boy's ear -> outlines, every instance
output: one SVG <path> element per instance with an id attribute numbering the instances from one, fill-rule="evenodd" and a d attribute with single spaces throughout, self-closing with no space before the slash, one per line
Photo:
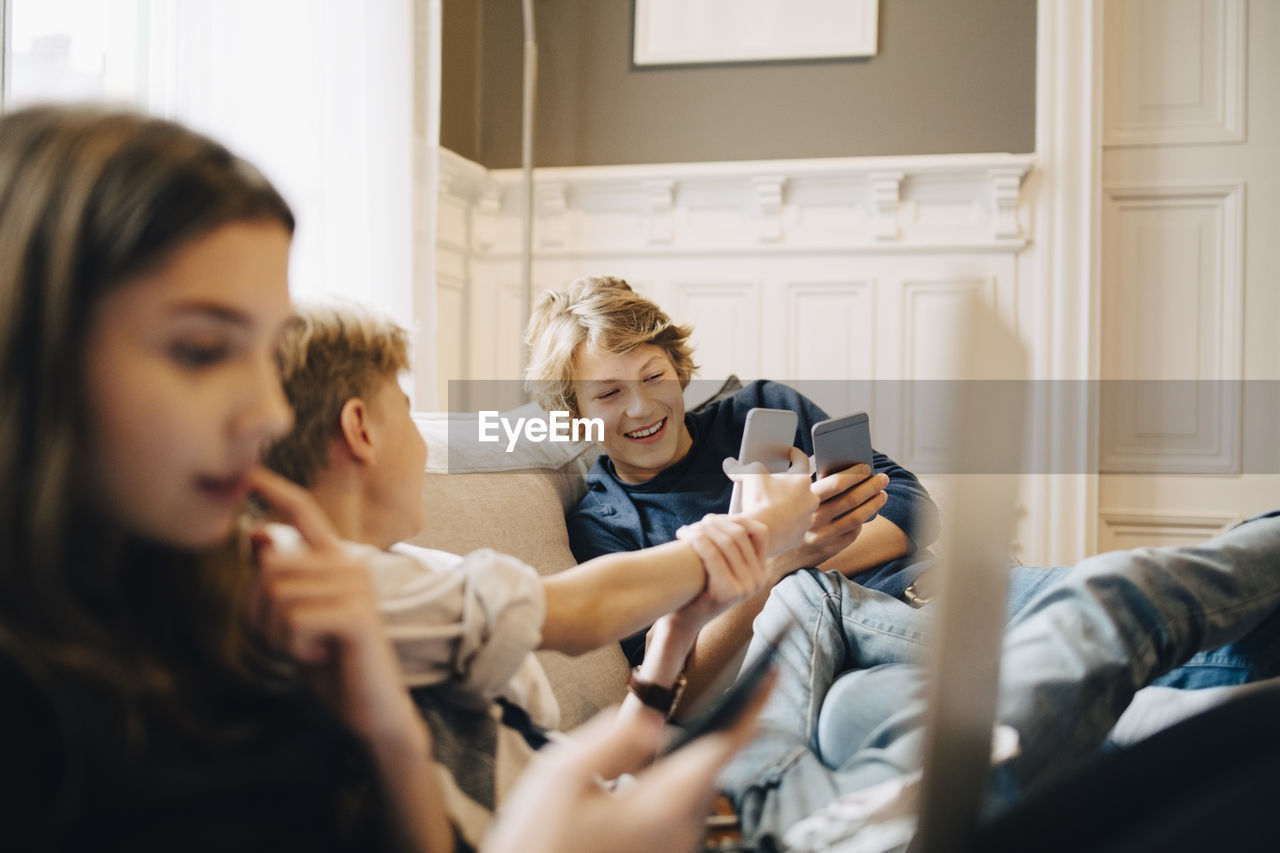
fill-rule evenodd
<path id="1" fill-rule="evenodd" d="M 340 430 L 343 440 L 352 456 L 364 463 L 372 461 L 374 450 L 369 408 L 364 401 L 357 397 L 352 397 L 345 402 L 340 412 Z"/>

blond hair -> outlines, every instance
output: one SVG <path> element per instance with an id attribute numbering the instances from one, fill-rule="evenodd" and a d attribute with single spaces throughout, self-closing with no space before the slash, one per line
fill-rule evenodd
<path id="1" fill-rule="evenodd" d="M 407 331 L 389 320 L 361 310 L 327 307 L 309 307 L 297 310 L 285 328 L 277 355 L 284 391 L 294 411 L 294 429 L 271 446 L 263 458 L 268 467 L 308 488 L 326 464 L 329 444 L 338 431 L 342 408 L 350 398 L 369 398 L 379 380 L 394 380 L 399 372 L 409 369 L 409 337 Z"/>
<path id="2" fill-rule="evenodd" d="M 573 386 L 577 355 L 584 350 L 613 354 L 625 354 L 646 343 L 657 346 L 665 352 L 675 369 L 681 388 L 686 387 L 696 367 L 688 341 L 692 327 L 675 324 L 658 305 L 633 290 L 624 279 L 603 276 L 579 278 L 562 291 L 548 291 L 538 299 L 526 331 L 525 342 L 530 348 L 530 359 L 525 375 L 526 387 L 545 410 L 566 410 L 576 418 L 580 412 Z"/>

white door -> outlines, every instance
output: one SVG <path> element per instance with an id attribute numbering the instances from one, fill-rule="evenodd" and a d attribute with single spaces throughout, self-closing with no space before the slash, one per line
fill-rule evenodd
<path id="1" fill-rule="evenodd" d="M 1099 444 L 1098 549 L 1199 542 L 1241 517 L 1280 504 L 1280 405 L 1276 400 L 1280 376 L 1280 3 L 1262 0 L 1106 0 L 1103 30 L 1100 342 L 1103 391 Z"/>

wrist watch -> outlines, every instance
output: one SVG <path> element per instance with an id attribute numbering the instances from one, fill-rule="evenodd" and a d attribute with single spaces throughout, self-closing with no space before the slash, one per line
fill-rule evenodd
<path id="1" fill-rule="evenodd" d="M 665 687 L 643 680 L 639 677 L 639 666 L 631 670 L 627 683 L 627 689 L 644 705 L 655 710 L 669 718 L 676 707 L 687 683 L 687 678 L 683 672 L 678 675 L 673 685 Z"/>

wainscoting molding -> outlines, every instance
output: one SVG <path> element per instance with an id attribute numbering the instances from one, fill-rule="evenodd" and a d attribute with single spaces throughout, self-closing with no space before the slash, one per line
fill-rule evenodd
<path id="1" fill-rule="evenodd" d="M 1174 546 L 1195 545 L 1203 542 L 1242 520 L 1240 516 L 1218 512 L 1157 512 L 1146 510 L 1103 508 L 1098 512 L 1102 523 L 1099 540 L 1099 551 L 1126 549 L 1139 546 Z"/>

